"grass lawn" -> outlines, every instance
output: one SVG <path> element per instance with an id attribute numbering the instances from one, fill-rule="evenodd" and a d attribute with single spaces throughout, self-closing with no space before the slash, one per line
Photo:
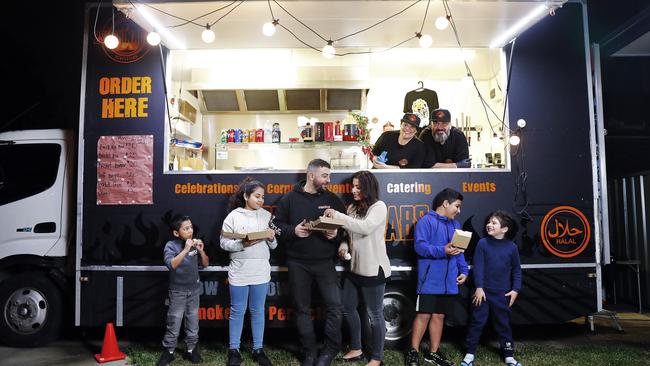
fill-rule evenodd
<path id="1" fill-rule="evenodd" d="M 627 346 L 609 346 L 583 345 L 566 347 L 554 346 L 544 346 L 529 344 L 518 344 L 516 353 L 517 359 L 526 366 L 603 365 L 650 365 L 650 351 Z M 159 349 L 155 346 L 146 346 L 134 344 L 126 349 L 131 364 L 139 366 L 155 365 L 159 356 Z M 207 344 L 201 349 L 204 360 L 203 365 L 225 365 L 226 359 L 226 349 L 224 345 Z M 299 362 L 295 354 L 278 347 L 269 347 L 264 350 L 276 366 L 294 365 L 298 366 Z M 481 366 L 504 365 L 501 360 L 495 348 L 480 346 L 476 355 L 475 366 Z M 390 366 L 396 366 L 403 365 L 404 360 L 403 353 L 393 350 L 386 350 L 384 364 Z M 449 358 L 459 364 L 463 355 L 461 349 L 447 345 L 443 350 Z M 250 357 L 250 348 L 243 348 L 242 352 L 244 359 L 243 365 L 255 366 Z M 181 355 L 177 352 L 172 366 L 193 365 L 189 362 L 181 359 Z M 343 366 L 364 366 L 364 362 L 351 362 L 335 361 L 332 365 Z M 421 362 L 423 366 L 429 364 Z"/>

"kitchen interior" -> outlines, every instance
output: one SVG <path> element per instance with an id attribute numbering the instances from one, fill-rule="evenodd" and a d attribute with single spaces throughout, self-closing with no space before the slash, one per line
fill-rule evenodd
<path id="1" fill-rule="evenodd" d="M 373 168 L 357 141 L 358 127 L 351 113 L 367 116 L 370 142 L 374 143 L 385 129 L 399 129 L 404 106 L 404 97 L 410 91 L 425 88 L 437 92 L 440 107 L 451 111 L 453 126 L 462 130 L 468 138 L 472 168 L 498 169 L 507 167 L 507 133 L 499 120 L 505 111 L 503 94 L 505 61 L 501 49 L 440 49 L 400 48 L 381 54 L 347 56 L 336 60 L 328 60 L 312 50 L 298 49 L 206 50 L 172 51 L 170 59 L 172 71 L 169 95 L 173 100 L 169 159 L 171 170 L 217 170 L 221 171 L 300 170 L 312 159 L 321 158 L 330 162 L 334 170 L 356 170 Z M 464 63 L 468 62 L 474 78 L 468 77 Z M 484 99 L 479 98 L 477 88 Z"/>
<path id="2" fill-rule="evenodd" d="M 385 129 L 399 129 L 407 93 L 416 89 L 436 91 L 440 107 L 451 111 L 452 125 L 464 132 L 468 140 L 471 163 L 471 169 L 508 171 L 510 166 L 509 119 L 506 109 L 507 57 L 503 47 L 518 34 L 562 5 L 565 1 L 526 1 L 516 0 L 471 2 L 461 1 L 305 1 L 297 0 L 288 2 L 247 1 L 228 9 L 233 3 L 221 1 L 177 3 L 151 2 L 145 7 L 124 3 L 116 5 L 145 29 L 157 29 L 169 54 L 165 62 L 170 119 L 167 131 L 170 143 L 166 158 L 168 171 L 259 171 L 302 170 L 310 159 L 319 158 L 329 161 L 334 170 L 359 170 L 373 167 L 355 136 L 359 135 L 358 116 L 366 116 L 370 144 L 374 143 Z M 179 23 L 179 19 L 201 19 L 208 27 L 197 22 Z M 212 30 L 209 42 L 202 35 Z"/>

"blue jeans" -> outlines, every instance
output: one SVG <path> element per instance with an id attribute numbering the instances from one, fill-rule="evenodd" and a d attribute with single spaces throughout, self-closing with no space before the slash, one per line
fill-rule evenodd
<path id="1" fill-rule="evenodd" d="M 269 283 L 241 286 L 229 285 L 231 301 L 231 307 L 229 323 L 229 349 L 240 349 L 241 337 L 247 305 L 250 309 L 253 341 L 253 349 L 261 349 L 263 346 L 263 340 L 265 324 L 265 304 Z"/>
<path id="2" fill-rule="evenodd" d="M 199 322 L 198 317 L 199 300 L 200 288 L 195 290 L 185 291 L 169 290 L 168 294 L 169 298 L 169 305 L 166 324 L 166 331 L 161 345 L 166 349 L 172 351 L 176 348 L 181 325 L 184 318 L 185 338 L 187 350 L 194 349 L 198 341 Z"/>
<path id="3" fill-rule="evenodd" d="M 385 287 L 384 283 L 374 286 L 357 286 L 348 278 L 344 279 L 342 296 L 343 298 L 343 315 L 349 329 L 350 335 L 350 349 L 358 350 L 362 349 L 361 338 L 361 326 L 360 317 L 357 309 L 360 297 L 365 307 L 370 321 L 371 328 L 371 359 L 380 361 L 383 360 L 384 341 L 386 332 L 386 326 L 383 311 L 383 299 Z"/>

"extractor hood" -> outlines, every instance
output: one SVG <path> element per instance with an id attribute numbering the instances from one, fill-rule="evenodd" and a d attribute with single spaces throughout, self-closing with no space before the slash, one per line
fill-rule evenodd
<path id="1" fill-rule="evenodd" d="M 301 88 L 299 89 L 209 89 L 196 91 L 202 113 L 236 113 L 283 112 L 336 111 L 359 111 L 365 108 L 368 89 L 360 88 L 347 89 L 343 88 Z"/>

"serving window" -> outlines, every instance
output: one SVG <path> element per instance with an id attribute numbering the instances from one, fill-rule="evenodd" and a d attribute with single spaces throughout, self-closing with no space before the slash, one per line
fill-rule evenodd
<path id="1" fill-rule="evenodd" d="M 330 162 L 333 170 L 371 169 L 372 165 L 357 139 L 361 129 L 352 113 L 368 117 L 369 144 L 374 144 L 382 133 L 388 130 L 399 130 L 401 119 L 405 110 L 421 115 L 425 127 L 435 107 L 444 108 L 451 112 L 451 125 L 464 133 L 469 146 L 470 169 L 508 171 L 510 166 L 509 124 L 505 106 L 504 87 L 506 75 L 505 58 L 501 49 L 457 49 L 396 49 L 399 55 L 377 54 L 342 58 L 337 67 L 324 67 L 321 61 L 310 63 L 313 58 L 310 50 L 291 49 L 281 51 L 249 50 L 260 54 L 235 64 L 225 61 L 228 50 L 172 50 L 169 58 L 171 74 L 168 93 L 176 101 L 170 108 L 171 126 L 165 130 L 170 142 L 166 154 L 166 171 L 194 172 L 199 171 L 217 171 L 221 172 L 302 170 L 312 158 L 320 158 Z M 407 94 L 420 95 L 423 90 L 436 92 L 437 104 L 425 98 L 407 101 Z M 471 65 L 472 75 L 467 76 L 464 61 Z M 194 65 L 188 69 L 182 68 L 189 64 Z"/>

